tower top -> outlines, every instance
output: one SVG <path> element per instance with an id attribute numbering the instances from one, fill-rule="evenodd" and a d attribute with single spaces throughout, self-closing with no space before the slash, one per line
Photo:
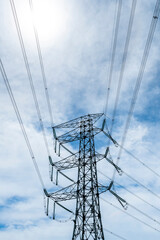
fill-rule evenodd
<path id="1" fill-rule="evenodd" d="M 104 114 L 102 113 L 99 113 L 95 114 L 90 114 L 79 117 L 64 123 L 54 126 L 54 128 L 71 128 L 80 127 L 81 122 L 84 121 L 88 121 L 88 119 L 92 119 L 93 123 L 94 123 L 100 119 Z"/>

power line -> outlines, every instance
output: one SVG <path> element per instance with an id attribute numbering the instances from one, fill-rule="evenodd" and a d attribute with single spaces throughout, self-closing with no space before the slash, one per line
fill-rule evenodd
<path id="1" fill-rule="evenodd" d="M 122 146 L 118 144 L 120 148 L 122 148 L 125 152 L 131 156 L 137 161 L 140 163 L 149 170 L 153 173 L 158 177 L 160 178 L 160 174 L 159 174 L 151 168 L 141 160 L 132 153 Z"/>
<path id="2" fill-rule="evenodd" d="M 138 184 L 142 187 L 144 188 L 149 192 L 155 196 L 159 199 L 160 199 L 160 196 L 159 196 L 151 190 L 137 180 L 124 171 L 122 170 L 123 173 L 129 178 Z"/>
<path id="3" fill-rule="evenodd" d="M 121 236 L 116 234 L 111 231 L 107 230 L 109 229 L 103 228 L 104 230 L 105 231 L 113 235 L 118 238 L 124 240 L 128 240 L 126 238 L 122 237 Z"/>
<path id="4" fill-rule="evenodd" d="M 152 229 L 160 233 L 160 229 L 159 231 L 157 228 L 155 228 L 144 221 L 138 218 L 124 210 L 123 210 L 110 202 L 105 199 L 101 197 L 100 197 L 103 201 L 117 209 L 122 212 L 136 220 L 142 223 Z"/>
<path id="5" fill-rule="evenodd" d="M 21 116 L 19 112 L 18 107 L 16 102 L 10 85 L 2 62 L 0 58 L 0 70 L 6 87 L 11 101 L 15 112 L 17 117 L 17 119 L 21 128 L 22 132 L 23 135 L 27 146 L 31 157 L 37 174 L 40 182 L 42 186 L 43 189 L 45 189 L 44 183 L 39 170 L 34 154 L 30 143 L 24 126 Z"/>
<path id="6" fill-rule="evenodd" d="M 160 10 L 160 0 L 157 0 L 154 11 L 147 39 L 144 50 L 140 67 L 133 94 L 132 98 L 131 103 L 128 114 L 127 119 L 122 137 L 121 146 L 123 147 L 126 137 L 129 127 L 132 115 L 133 115 L 134 108 L 135 106 L 139 91 L 143 76 L 145 68 L 149 54 L 156 26 L 158 18 L 159 18 Z M 122 150 L 122 148 L 120 148 L 117 159 L 116 165 L 118 165 L 119 160 L 121 156 Z M 116 170 L 114 170 L 113 177 L 112 179 L 114 180 L 116 172 Z"/>
<path id="7" fill-rule="evenodd" d="M 49 95 L 47 83 L 46 76 L 44 68 L 44 66 L 42 54 L 39 38 L 38 32 L 36 26 L 34 22 L 33 15 L 34 13 L 33 4 L 32 0 L 29 0 L 29 3 L 32 15 L 32 20 L 34 32 L 38 54 L 40 65 L 43 81 L 45 92 L 47 103 L 49 113 L 50 117 L 51 127 L 53 127 L 53 116 L 51 106 Z"/>
<path id="8" fill-rule="evenodd" d="M 146 164 L 132 153 L 123 146 L 121 145 L 117 142 L 116 141 L 118 147 L 119 146 L 121 148 L 128 154 L 132 157 L 143 166 L 146 168 L 158 177 L 160 178 L 160 174 L 159 174 L 154 170 Z M 107 125 L 106 127 L 107 131 L 108 131 Z M 150 153 L 155 154 L 153 152 Z"/>
<path id="9" fill-rule="evenodd" d="M 142 211 L 133 205 L 127 202 L 128 206 L 129 206 L 135 210 L 148 218 L 156 223 L 160 225 L 160 222 L 157 220 L 153 218 L 146 213 Z"/>
<path id="10" fill-rule="evenodd" d="M 132 3 L 132 5 L 131 9 L 129 22 L 128 27 L 126 39 L 124 49 L 122 60 L 121 67 L 121 69 L 119 77 L 117 90 L 115 103 L 113 112 L 112 116 L 112 120 L 110 132 L 112 134 L 113 127 L 116 113 L 119 99 L 121 87 L 124 73 L 126 62 L 128 54 L 129 43 L 130 41 L 131 34 L 133 23 L 135 12 L 137 0 L 133 0 Z"/>
<path id="11" fill-rule="evenodd" d="M 147 201 L 136 194 L 129 190 L 127 188 L 120 184 L 115 181 L 114 182 L 115 184 L 120 187 L 124 189 L 131 194 L 142 201 L 156 210 L 160 211 L 160 209 L 156 207 Z M 104 174 L 104 173 L 99 170 L 98 171 L 99 173 L 105 177 L 110 180 L 112 180 L 112 179 Z"/>
<path id="12" fill-rule="evenodd" d="M 126 204 L 132 208 L 146 217 L 155 222 L 159 224 L 160 226 L 160 222 L 157 220 L 153 218 L 143 211 L 139 209 L 133 205 L 131 204 L 127 201 L 126 200 Z"/>
<path id="13" fill-rule="evenodd" d="M 147 187 L 137 180 L 130 175 L 120 168 L 122 174 L 124 174 L 133 181 L 135 182 L 145 189 L 159 199 L 160 199 L 160 196 L 155 193 Z"/>
<path id="14" fill-rule="evenodd" d="M 15 23 L 17 31 L 20 44 L 25 65 L 27 72 L 28 77 L 31 89 L 34 101 L 37 113 L 40 124 L 40 125 L 42 132 L 44 141 L 48 155 L 49 157 L 50 155 L 49 147 L 48 145 L 47 138 L 45 133 L 44 126 L 42 119 L 40 110 L 36 94 L 35 89 L 33 82 L 31 73 L 27 56 L 26 52 L 22 35 L 18 18 L 15 5 L 14 2 L 14 0 L 10 0 L 11 7 Z"/>
<path id="15" fill-rule="evenodd" d="M 108 78 L 108 83 L 107 94 L 105 107 L 104 112 L 105 116 L 107 113 L 108 103 L 110 92 L 110 88 L 112 79 L 113 69 L 114 65 L 115 57 L 117 42 L 118 33 L 119 29 L 119 25 L 121 13 L 122 4 L 122 0 L 119 0 L 118 9 L 116 19 L 116 24 L 115 28 L 114 37 L 113 45 L 112 47 L 112 43 L 111 41 L 112 53 L 110 67 Z"/>

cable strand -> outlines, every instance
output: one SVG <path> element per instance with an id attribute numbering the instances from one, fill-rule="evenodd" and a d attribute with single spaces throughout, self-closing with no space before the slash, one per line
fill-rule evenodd
<path id="1" fill-rule="evenodd" d="M 116 22 L 114 34 L 114 40 L 112 45 L 112 41 L 111 43 L 112 53 L 110 67 L 108 77 L 108 84 L 107 91 L 106 102 L 104 110 L 104 114 L 106 115 L 107 113 L 108 103 L 110 92 L 110 88 L 112 79 L 114 63 L 115 59 L 115 56 L 117 44 L 118 33 L 119 29 L 119 25 L 121 13 L 122 4 L 122 0 L 119 0 L 118 9 L 116 18 Z"/>
<path id="2" fill-rule="evenodd" d="M 128 27 L 126 39 L 124 48 L 122 60 L 121 64 L 121 68 L 119 77 L 117 90 L 116 97 L 115 101 L 114 108 L 112 116 L 112 120 L 111 124 L 110 133 L 112 136 L 113 127 L 116 114 L 118 105 L 122 83 L 125 68 L 128 54 L 128 50 L 131 36 L 132 29 L 134 17 L 135 16 L 135 12 L 137 0 L 133 0 L 132 3 L 132 5 L 130 15 Z"/>
<path id="3" fill-rule="evenodd" d="M 156 229 L 158 228 L 155 228 L 149 224 L 142 220 L 138 218 L 124 210 L 123 210 L 110 202 L 105 199 L 101 197 L 99 198 L 101 199 L 109 205 L 113 206 L 113 207 L 122 212 L 131 217 L 139 222 L 140 222 L 145 225 L 154 230 L 160 233 L 160 230 Z"/>
<path id="4" fill-rule="evenodd" d="M 118 238 L 123 240 L 127 240 L 127 239 L 115 233 L 114 233 L 111 231 L 103 227 L 103 230 L 109 233 Z"/>
<path id="5" fill-rule="evenodd" d="M 35 158 L 32 148 L 27 135 L 22 119 L 18 109 L 17 103 L 16 102 L 10 85 L 2 62 L 0 58 L 0 69 L 5 85 L 7 90 L 15 112 L 23 135 L 28 149 L 34 165 L 36 171 L 41 184 L 43 189 L 45 188 L 44 183 L 39 170 L 36 159 Z"/>
<path id="6" fill-rule="evenodd" d="M 131 117 L 132 117 L 136 102 L 141 84 L 145 68 L 149 54 L 153 38 L 155 30 L 159 16 L 160 12 L 160 0 L 157 0 L 154 11 L 148 35 L 145 46 L 139 71 L 132 97 L 131 102 L 124 129 L 121 142 L 121 146 L 122 146 L 119 151 L 116 163 L 116 165 L 118 165 L 122 152 L 122 148 L 124 145 L 126 138 L 127 133 L 130 125 Z M 114 170 L 112 180 L 114 180 L 116 172 L 116 170 Z M 153 17 L 156 16 L 156 18 Z"/>
<path id="7" fill-rule="evenodd" d="M 115 184 L 120 187 L 122 188 L 134 196 L 142 201 L 156 210 L 160 211 L 160 209 L 156 207 L 147 201 L 136 194 L 131 191 L 127 188 L 120 184 L 115 181 L 114 180 L 114 184 Z M 109 180 L 111 181 L 112 179 L 99 170 L 98 171 L 98 172 Z"/>
<path id="8" fill-rule="evenodd" d="M 42 54 L 39 38 L 38 32 L 36 26 L 36 24 L 35 24 L 33 16 L 34 14 L 33 1 L 31 0 L 29 0 L 29 3 L 32 16 L 32 20 L 34 32 L 36 43 L 38 54 L 40 65 L 42 77 L 45 91 L 46 99 L 49 113 L 50 117 L 51 126 L 52 128 L 54 124 L 53 123 L 53 117 L 51 105 L 50 100 L 48 89 L 46 76 L 44 66 Z"/>
<path id="9" fill-rule="evenodd" d="M 50 153 L 48 144 L 46 134 L 44 129 L 44 125 L 42 119 L 40 110 L 36 94 L 35 89 L 33 82 L 31 73 L 27 56 L 26 52 L 22 35 L 21 31 L 17 14 L 16 9 L 14 2 L 14 0 L 10 0 L 11 7 L 15 23 L 19 40 L 25 65 L 29 81 L 33 98 L 35 105 L 36 110 L 42 132 L 44 141 L 46 148 L 48 156 L 50 156 Z"/>

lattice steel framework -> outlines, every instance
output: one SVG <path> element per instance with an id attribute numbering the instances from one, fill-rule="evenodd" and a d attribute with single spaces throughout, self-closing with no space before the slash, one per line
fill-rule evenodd
<path id="1" fill-rule="evenodd" d="M 76 206 L 73 231 L 72 240 L 104 240 L 104 237 L 100 210 L 99 195 L 100 194 L 108 190 L 117 198 L 120 203 L 124 206 L 126 202 L 115 193 L 111 190 L 113 183 L 112 181 L 108 186 L 104 186 L 98 182 L 97 173 L 97 162 L 105 158 L 108 162 L 114 166 L 119 173 L 121 172 L 121 169 L 116 166 L 107 156 L 109 150 L 108 146 L 105 153 L 106 154 L 100 154 L 95 151 L 95 136 L 101 132 L 102 132 L 116 145 L 116 141 L 110 136 L 109 132 L 104 131 L 105 120 L 103 120 L 102 128 L 95 127 L 95 122 L 101 118 L 103 114 L 99 113 L 100 114 L 90 114 L 84 116 L 56 126 L 53 129 L 53 133 L 55 140 L 55 152 L 57 152 L 57 142 L 59 143 L 59 147 L 58 154 L 60 157 L 60 148 L 62 147 L 67 150 L 70 154 L 70 156 L 61 160 L 57 162 L 52 161 L 51 156 L 49 159 L 51 168 L 50 173 L 51 181 L 53 181 L 53 168 L 57 169 L 56 180 L 56 184 L 58 184 L 58 172 L 74 183 L 53 193 L 49 193 L 44 189 L 45 194 L 47 198 L 46 212 L 48 216 L 49 203 L 49 199 L 54 201 L 53 215 L 52 216 L 54 220 L 55 216 L 55 205 L 57 204 L 62 207 L 68 211 L 73 212 L 60 203 L 67 200 L 76 199 Z M 61 171 L 68 169 L 75 168 L 78 167 L 78 172 L 77 183 Z M 76 153 L 72 153 L 64 144 L 73 142 L 78 140 L 79 146 L 79 151 Z M 56 133 L 56 129 L 62 129 L 67 128 L 72 129 L 68 132 L 63 134 L 57 137 Z"/>
<path id="2" fill-rule="evenodd" d="M 87 120 L 82 120 L 79 127 L 80 133 L 79 148 L 78 169 L 77 192 L 77 198 L 75 218 L 73 234 L 72 240 L 81 239 L 104 239 L 101 217 L 99 199 L 98 184 L 97 175 L 96 158 L 95 153 L 94 136 L 93 121 L 92 117 L 88 116 Z"/>

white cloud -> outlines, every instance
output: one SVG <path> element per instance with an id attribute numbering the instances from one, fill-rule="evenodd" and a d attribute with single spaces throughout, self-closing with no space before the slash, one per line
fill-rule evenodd
<path id="1" fill-rule="evenodd" d="M 55 124 L 58 124 L 87 113 L 102 112 L 105 101 L 107 85 L 107 68 L 109 64 L 109 58 L 111 35 L 115 3 L 111 1 L 69 1 L 63 1 L 63 7 L 69 16 L 65 34 L 51 44 L 47 45 L 40 39 L 49 92 Z M 61 223 L 47 219 L 43 211 L 43 198 L 41 188 L 29 154 L 27 149 L 8 96 L 1 76 L 0 89 L 1 96 L 0 105 L 0 135 L 1 141 L 0 164 L 1 168 L 0 179 L 1 191 L 0 208 L 0 224 L 5 224 L 9 227 L 1 230 L 0 235 L 3 240 L 28 238 L 28 240 L 37 239 L 71 239 L 72 234 L 73 222 Z M 0 55 L 3 62 L 28 135 L 41 172 L 47 188 L 55 190 L 49 179 L 48 170 L 48 159 L 41 133 L 38 129 L 38 121 L 32 96 L 11 12 L 9 1 L 0 1 L 0 14 L 2 21 L 0 28 L 1 33 L 0 42 Z M 155 171 L 160 173 L 159 160 L 159 103 L 158 68 L 159 58 L 159 32 L 156 30 L 152 46 L 138 98 L 135 111 L 127 137 L 126 148 L 132 152 Z M 149 29 L 149 25 L 152 17 L 155 1 L 137 1 L 137 6 L 122 89 L 113 136 L 120 142 L 126 117 L 139 68 L 145 43 Z M 141 224 L 101 201 L 102 218 L 104 227 L 131 240 L 151 239 L 158 240 L 159 234 Z M 34 38 L 32 29 L 28 30 L 31 36 L 27 37 L 23 28 L 24 39 L 37 96 L 45 126 L 50 127 L 49 118 Z M 120 167 L 157 193 L 159 195 L 159 178 L 127 154 L 123 152 L 120 162 Z M 120 64 L 129 16 L 131 1 L 123 3 L 116 59 L 109 104 L 109 117 L 112 113 L 120 68 Z M 124 174 L 119 178 L 117 173 L 116 180 L 123 185 L 155 206 L 159 207 L 159 200 L 141 188 L 136 186 Z M 159 213 L 122 189 L 116 190 L 124 199 L 150 215 L 158 219 Z M 114 169 L 104 160 L 99 165 L 99 169 L 111 177 Z M 53 159 L 57 161 L 57 156 L 53 153 L 52 140 L 52 131 L 48 130 L 47 135 Z M 129 208 L 127 211 L 160 229 L 158 225 L 153 223 Z M 108 193 L 102 196 L 121 207 L 113 196 Z M 117 147 L 111 147 L 111 153 L 115 161 L 118 151 Z M 23 12 L 26 8 L 20 9 L 20 0 L 14 0 L 18 10 Z M 108 233 L 105 233 L 106 239 L 117 239 Z M 99 173 L 99 181 L 109 183 Z M 57 214 L 63 214 L 68 217 L 65 212 L 57 208 Z M 65 184 L 65 179 L 61 176 L 60 181 L 61 185 Z M 10 204 L 14 197 L 22 197 L 18 200 Z M 70 208 L 74 208 L 73 203 L 68 203 Z M 66 155 L 62 149 L 62 157 Z M 50 28 L 54 27 L 51 22 Z M 54 1 L 56 5 L 59 1 Z M 104 146 L 101 150 L 106 150 Z M 27 9 L 27 3 L 24 3 Z M 74 175 L 73 171 L 70 176 Z"/>

